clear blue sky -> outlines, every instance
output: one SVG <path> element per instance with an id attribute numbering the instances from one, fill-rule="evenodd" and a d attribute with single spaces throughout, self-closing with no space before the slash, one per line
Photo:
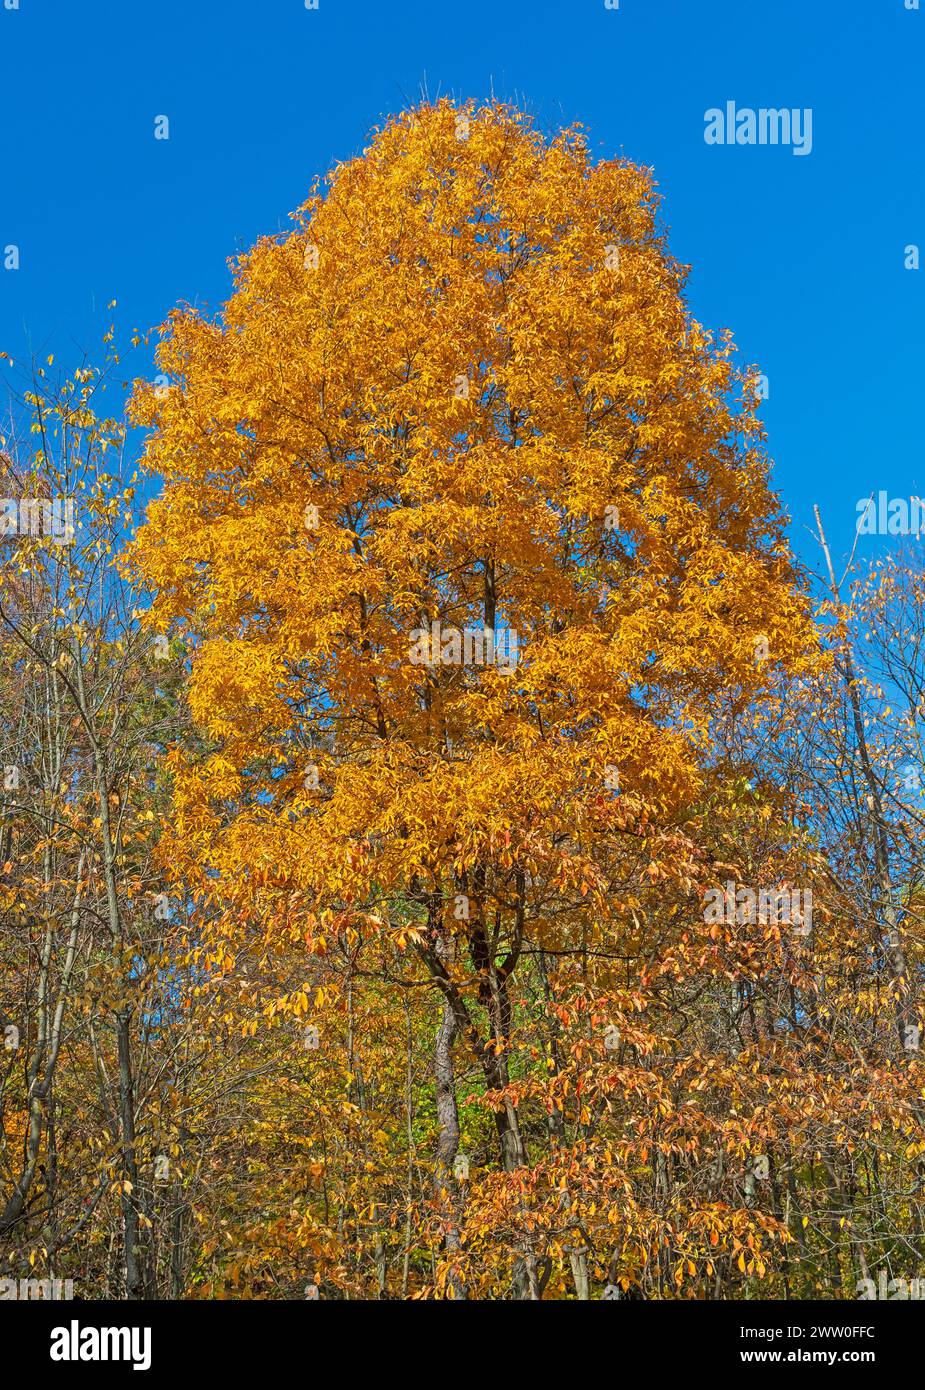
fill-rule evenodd
<path id="1" fill-rule="evenodd" d="M 794 519 L 793 540 L 806 557 L 812 502 L 821 502 L 839 550 L 850 547 L 857 499 L 880 487 L 899 497 L 925 490 L 919 422 L 925 363 L 924 270 L 904 270 L 904 246 L 925 244 L 922 162 L 925 11 L 906 11 L 903 0 L 621 0 L 616 12 L 598 0 L 325 0 L 312 12 L 299 0 L 28 0 L 0 0 L 0 244 L 20 247 L 21 269 L 0 272 L 0 346 L 21 361 L 30 350 L 75 362 L 79 348 L 94 352 L 109 321 L 104 305 L 116 297 L 119 333 L 158 324 L 179 299 L 217 307 L 229 289 L 226 258 L 264 233 L 285 230 L 313 175 L 361 149 L 370 127 L 422 95 L 497 96 L 524 102 L 545 127 L 580 120 L 601 158 L 621 153 L 655 168 L 674 254 L 692 266 L 692 309 L 710 327 L 731 327 L 744 360 L 758 362 L 770 381 L 770 398 L 764 407 L 779 488 Z M 813 108 L 813 150 L 803 158 L 784 146 L 710 146 L 704 142 L 704 113 L 731 100 L 739 107 Z M 169 115 L 171 140 L 154 140 L 154 118 Z"/>

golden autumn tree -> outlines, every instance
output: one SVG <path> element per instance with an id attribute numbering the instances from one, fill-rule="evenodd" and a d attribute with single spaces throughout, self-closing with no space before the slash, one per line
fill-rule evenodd
<path id="1" fill-rule="evenodd" d="M 750 1065 L 728 1050 L 709 1080 L 709 1027 L 678 1071 L 679 1030 L 669 1019 L 686 972 L 721 978 L 725 999 L 738 963 L 718 959 L 704 923 L 700 891 L 711 882 L 710 808 L 731 791 L 716 747 L 716 719 L 749 712 L 786 672 L 812 662 L 811 624 L 789 555 L 749 379 L 736 374 L 729 337 L 717 339 L 693 319 L 684 300 L 685 269 L 669 255 L 651 174 L 625 160 L 594 162 L 578 129 L 548 137 L 508 106 L 437 103 L 401 115 L 309 195 L 287 236 L 263 239 L 235 264 L 235 291 L 215 321 L 187 309 L 172 314 L 157 355 L 168 386 L 137 385 L 133 419 L 148 429 L 146 464 L 164 483 L 133 549 L 134 563 L 155 592 L 151 624 L 188 642 L 190 709 L 205 742 L 194 754 L 177 750 L 172 862 L 209 902 L 213 958 L 229 971 L 244 953 L 277 987 L 240 1020 L 246 1030 L 289 1016 L 340 1052 L 353 1112 L 375 1111 L 375 1088 L 357 1060 L 352 1010 L 373 991 L 400 1039 L 403 1000 L 429 1001 L 434 1149 L 428 1207 L 442 1261 L 433 1283 L 450 1294 L 541 1296 L 553 1270 L 569 1269 L 579 1298 L 603 1269 L 632 1285 L 653 1248 L 686 1278 L 717 1245 L 750 1270 L 773 1219 L 707 1184 L 675 1184 L 664 1157 L 749 1149 L 748 1124 L 720 1133 L 738 1066 L 745 1095 Z M 495 1131 L 468 1173 L 460 1161 L 461 1111 L 472 1097 Z M 378 1176 L 390 1139 L 365 1161 L 372 1227 L 395 1193 Z M 652 1201 L 629 1190 L 632 1165 L 652 1172 Z M 380 1268 L 389 1258 L 379 1231 L 371 1245 Z M 662 1081 L 644 1059 L 668 1056 Z"/>

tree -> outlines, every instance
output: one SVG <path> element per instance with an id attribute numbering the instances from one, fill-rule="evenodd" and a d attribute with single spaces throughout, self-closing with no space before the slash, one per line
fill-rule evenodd
<path id="1" fill-rule="evenodd" d="M 686 953 L 684 927 L 703 921 L 698 891 L 711 881 L 699 805 L 724 774 L 714 766 L 713 714 L 719 702 L 744 710 L 771 693 L 781 672 L 811 669 L 815 640 L 768 477 L 752 379 L 736 376 L 729 337 L 717 341 L 690 316 L 683 299 L 684 271 L 668 254 L 650 174 L 626 161 L 593 162 L 577 129 L 546 138 L 518 111 L 441 102 L 399 116 L 307 199 L 289 236 L 263 239 L 235 265 L 235 291 L 216 322 L 184 309 L 171 315 L 157 357 L 169 387 L 136 386 L 132 417 L 149 429 L 145 464 L 165 482 L 132 551 L 138 571 L 155 591 L 150 622 L 188 644 L 190 708 L 210 751 L 177 756 L 173 859 L 222 910 L 232 944 L 258 938 L 270 952 L 302 951 L 306 990 L 319 962 L 341 991 L 368 975 L 400 992 L 424 987 L 440 1004 L 434 1020 L 438 1140 L 434 1199 L 447 1253 L 440 1284 L 458 1297 L 475 1277 L 471 1251 L 504 1215 L 517 1296 L 539 1297 L 550 1269 L 533 1144 L 557 1143 L 548 1179 L 559 1212 L 568 1097 L 558 1069 L 571 1048 L 604 1047 L 602 1006 L 648 1009 L 667 960 Z M 480 1103 L 492 1114 L 497 1143 L 480 1216 L 456 1179 L 460 1065 L 477 1067 Z M 540 1056 L 528 1037 L 534 988 L 571 1037 L 546 1034 Z M 571 1164 L 586 1162 L 596 1123 L 579 1101 Z M 653 1234 L 648 1215 L 619 1211 L 630 1245 Z M 745 1204 L 729 1218 L 742 1240 L 761 1223 Z M 693 1195 L 682 1219 L 709 1235 L 703 1202 Z M 633 1102 L 651 1117 L 663 1102 L 652 1080 Z M 299 1015 L 306 991 L 295 989 L 272 1007 Z M 674 1203 L 665 1162 L 654 1174 L 664 1204 Z M 472 1235 L 462 1252 L 459 1225 L 468 1200 Z M 571 1268 L 588 1296 L 580 1250 Z"/>
<path id="2" fill-rule="evenodd" d="M 151 855 L 159 828 L 155 811 L 168 804 L 160 753 L 167 734 L 177 737 L 176 669 L 163 662 L 133 615 L 133 597 L 111 560 L 131 515 L 134 487 L 124 470 L 124 424 L 96 413 L 109 373 L 85 365 L 56 381 L 39 365 L 16 414 L 24 429 L 3 443 L 4 534 L 0 554 L 0 673 L 12 698 L 3 711 L 3 796 L 0 826 L 0 916 L 3 922 L 3 990 L 14 1041 L 0 1094 L 4 1107 L 0 1236 L 13 1268 L 73 1271 L 77 1248 L 86 1284 L 108 1280 L 130 1299 L 156 1292 L 154 1253 L 145 1235 L 153 1229 L 152 1131 L 171 1131 L 169 1093 L 183 1073 L 158 1035 L 177 1002 L 174 930 Z M 117 1204 L 122 1277 L 95 1268 L 92 1250 Z"/>

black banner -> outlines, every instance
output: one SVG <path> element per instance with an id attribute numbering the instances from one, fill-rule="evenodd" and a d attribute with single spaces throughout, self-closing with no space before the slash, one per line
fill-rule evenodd
<path id="1" fill-rule="evenodd" d="M 797 1383 L 838 1380 L 847 1372 L 873 1379 L 911 1365 L 923 1331 L 920 1311 L 907 1300 L 889 1298 L 850 1302 L 633 1302 L 619 1299 L 583 1309 L 578 1303 L 560 1304 L 555 1314 L 509 1303 L 477 1304 L 326 1301 L 138 1303 L 20 1302 L 8 1314 L 15 1323 L 15 1342 L 27 1349 L 28 1363 L 54 1383 L 84 1376 L 134 1378 L 137 1372 L 160 1384 L 175 1376 L 233 1375 L 236 1383 L 251 1372 L 315 1378 L 337 1362 L 350 1376 L 396 1374 L 424 1368 L 432 1337 L 463 1326 L 471 1331 L 472 1373 L 476 1377 L 478 1338 L 486 1337 L 494 1359 L 501 1351 L 523 1370 L 535 1362 L 548 1374 L 552 1358 L 628 1366 L 640 1363 L 665 1374 L 734 1376 L 742 1385 L 769 1371 L 778 1377 L 790 1367 L 809 1373 Z M 13 1337 L 13 1325 L 7 1325 L 7 1346 Z M 581 1343 L 571 1340 L 580 1329 Z"/>

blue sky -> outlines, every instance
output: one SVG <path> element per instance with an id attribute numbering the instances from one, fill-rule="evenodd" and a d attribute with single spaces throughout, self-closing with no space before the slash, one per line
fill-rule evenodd
<path id="1" fill-rule="evenodd" d="M 73 364 L 83 348 L 95 354 L 115 297 L 118 333 L 154 326 L 182 299 L 217 308 L 229 290 L 226 259 L 265 233 L 286 229 L 314 174 L 360 150 L 371 127 L 426 92 L 461 97 L 494 95 L 524 103 L 547 128 L 580 120 L 600 157 L 622 153 L 655 169 L 674 254 L 691 265 L 690 301 L 699 318 L 713 328 L 731 327 L 743 357 L 768 375 L 770 396 L 763 408 L 778 487 L 794 520 L 793 543 L 807 559 L 815 554 L 806 530 L 818 501 L 839 552 L 851 547 L 857 499 L 881 488 L 903 498 L 925 489 L 918 418 L 925 354 L 923 274 L 904 269 L 904 247 L 925 244 L 922 154 L 925 14 L 894 0 L 622 0 L 614 11 L 601 0 L 322 0 L 313 12 L 300 0 L 72 0 L 0 0 L 0 75 L 2 79 L 0 247 L 19 247 L 20 269 L 0 272 L 0 346 L 21 363 L 31 350 Z M 708 146 L 704 113 L 732 101 L 738 107 L 813 108 L 813 148 L 805 157 L 784 146 Z M 170 141 L 154 140 L 155 116 L 170 118 Z"/>

